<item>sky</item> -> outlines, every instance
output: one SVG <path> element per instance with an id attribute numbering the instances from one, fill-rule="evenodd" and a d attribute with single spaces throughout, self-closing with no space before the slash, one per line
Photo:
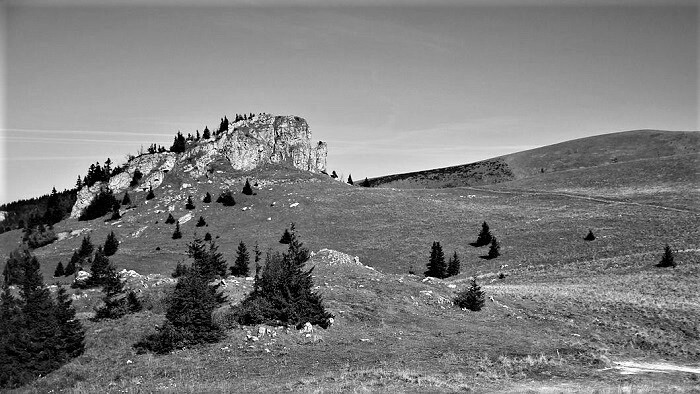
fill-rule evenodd
<path id="1" fill-rule="evenodd" d="M 315 139 L 328 142 L 328 169 L 355 179 L 462 164 L 571 139 L 633 129 L 699 130 L 698 87 L 699 8 L 695 1 L 554 1 L 536 0 L 450 1 L 334 0 L 318 1 L 54 0 L 0 0 L 0 204 L 72 187 L 91 164 L 108 158 L 117 163 L 153 143 L 169 146 L 178 129 L 186 133 L 217 125 L 220 117 L 258 111 L 306 118 Z"/>

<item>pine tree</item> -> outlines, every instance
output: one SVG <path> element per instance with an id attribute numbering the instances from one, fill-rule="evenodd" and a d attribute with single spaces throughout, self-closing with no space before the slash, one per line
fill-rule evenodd
<path id="1" fill-rule="evenodd" d="M 112 264 L 109 262 L 105 268 L 103 277 L 102 290 L 105 295 L 103 298 L 103 305 L 96 309 L 95 320 L 107 319 L 117 319 L 126 315 L 129 311 L 124 284 L 120 276 Z"/>
<path id="2" fill-rule="evenodd" d="M 201 215 L 200 217 L 197 223 L 196 222 L 196 227 L 203 227 L 207 225 L 207 224 L 203 217 Z"/>
<path id="3" fill-rule="evenodd" d="M 189 268 L 187 265 L 180 261 L 179 261 L 176 266 L 175 270 L 174 271 L 171 275 L 173 278 L 177 278 L 184 275 L 188 273 Z"/>
<path id="4" fill-rule="evenodd" d="M 18 358 L 18 353 L 14 346 L 17 344 L 17 337 L 22 335 L 22 322 L 21 317 L 20 301 L 13 296 L 10 290 L 8 282 L 3 282 L 0 294 L 0 388 L 10 388 L 22 385 L 25 374 Z M 27 375 L 26 379 L 31 378 Z"/>
<path id="5" fill-rule="evenodd" d="M 675 268 L 677 264 L 675 263 L 674 258 L 673 252 L 668 244 L 666 244 L 664 251 L 661 261 L 655 266 L 660 267 L 673 267 Z"/>
<path id="6" fill-rule="evenodd" d="M 223 255 L 218 252 L 218 246 L 213 242 L 209 243 L 209 249 L 207 250 L 204 242 L 200 238 L 196 238 L 188 246 L 188 254 L 194 261 L 192 265 L 192 268 L 204 276 L 212 280 L 218 277 L 225 277 L 227 270 L 227 262 L 223 259 Z"/>
<path id="7" fill-rule="evenodd" d="M 492 237 L 491 243 L 490 246 L 488 253 L 488 259 L 492 259 L 496 258 L 501 255 L 500 254 L 500 245 L 496 237 Z"/>
<path id="8" fill-rule="evenodd" d="M 8 285 L 20 284 L 22 282 L 23 274 L 22 262 L 26 259 L 30 258 L 31 255 L 29 249 L 25 246 L 17 248 L 11 251 L 3 270 L 3 281 Z"/>
<path id="9" fill-rule="evenodd" d="M 202 201 L 204 203 L 210 203 L 212 198 L 211 194 L 208 191 Z"/>
<path id="10" fill-rule="evenodd" d="M 185 151 L 186 147 L 186 140 L 185 138 L 179 130 L 177 134 L 174 138 L 174 141 L 172 146 L 170 147 L 170 151 L 174 153 L 181 153 Z"/>
<path id="11" fill-rule="evenodd" d="M 336 179 L 338 178 L 338 175 L 337 175 L 335 170 L 333 170 L 331 176 L 331 178 Z"/>
<path id="12" fill-rule="evenodd" d="M 178 239 L 182 238 L 182 235 L 180 229 L 179 222 L 176 222 L 176 228 L 173 234 L 172 235 L 172 239 Z"/>
<path id="13" fill-rule="evenodd" d="M 149 191 L 146 197 L 146 200 L 150 200 L 156 197 L 153 191 L 152 186 L 150 186 L 149 189 Z"/>
<path id="14" fill-rule="evenodd" d="M 75 189 L 79 190 L 83 187 L 83 183 L 80 176 L 78 174 L 77 181 L 75 187 Z"/>
<path id="15" fill-rule="evenodd" d="M 89 234 L 85 236 L 84 236 L 82 240 L 81 245 L 78 251 L 78 255 L 82 258 L 89 258 L 92 254 L 94 250 L 94 246 L 91 241 L 90 235 Z"/>
<path id="16" fill-rule="evenodd" d="M 248 195 L 252 195 L 253 193 L 253 191 L 250 184 L 248 179 L 246 179 L 246 181 L 242 191 L 243 194 Z"/>
<path id="17" fill-rule="evenodd" d="M 203 132 L 203 138 L 206 139 L 210 139 L 211 135 L 211 133 L 209 129 L 205 125 L 205 128 Z"/>
<path id="18" fill-rule="evenodd" d="M 242 240 L 239 244 L 237 251 L 237 256 L 234 265 L 230 267 L 231 275 L 239 277 L 247 277 L 249 274 L 249 268 L 250 258 L 246 246 Z"/>
<path id="19" fill-rule="evenodd" d="M 110 218 L 111 221 L 119 220 L 121 217 L 120 209 L 120 205 L 119 203 L 115 203 L 112 208 L 112 215 Z"/>
<path id="20" fill-rule="evenodd" d="M 143 308 L 142 302 L 141 301 L 133 290 L 127 291 L 127 295 L 126 299 L 128 311 L 130 313 L 135 313 L 140 312 Z"/>
<path id="21" fill-rule="evenodd" d="M 188 199 L 185 207 L 187 208 L 185 209 L 191 210 L 195 209 L 195 205 L 193 203 L 192 197 L 190 196 L 188 196 Z"/>
<path id="22" fill-rule="evenodd" d="M 126 206 L 131 204 L 131 200 L 129 195 L 126 191 L 121 202 L 121 205 Z"/>
<path id="23" fill-rule="evenodd" d="M 61 261 L 59 261 L 59 262 L 57 265 L 53 275 L 54 278 L 61 277 L 65 276 L 65 272 L 64 267 Z"/>
<path id="24" fill-rule="evenodd" d="M 84 347 L 85 331 L 80 321 L 76 319 L 76 313 L 71 300 L 63 286 L 59 286 L 57 291 L 56 300 L 56 317 L 60 330 L 58 341 L 59 353 L 63 355 L 63 363 L 80 355 L 84 352 Z"/>
<path id="25" fill-rule="evenodd" d="M 370 184 L 368 178 L 366 177 L 362 184 L 363 187 L 370 187 Z"/>
<path id="26" fill-rule="evenodd" d="M 587 241 L 592 241 L 596 239 L 595 235 L 593 234 L 592 229 L 589 229 L 587 236 L 583 239 Z"/>
<path id="27" fill-rule="evenodd" d="M 354 185 L 354 183 L 351 176 L 351 173 L 348 177 L 347 183 L 351 185 Z"/>
<path id="28" fill-rule="evenodd" d="M 434 241 L 431 248 L 431 254 L 429 262 L 427 265 L 427 271 L 423 274 L 427 277 L 444 278 L 447 276 L 447 265 L 445 262 L 444 254 L 441 246 L 439 242 Z"/>
<path id="29" fill-rule="evenodd" d="M 175 219 L 172 214 L 169 214 L 168 217 L 165 222 L 167 224 L 171 224 L 175 223 Z"/>
<path id="30" fill-rule="evenodd" d="M 291 235 L 288 229 L 285 229 L 285 230 L 280 240 L 279 239 L 279 243 L 284 244 L 289 244 L 291 240 Z"/>
<path id="31" fill-rule="evenodd" d="M 207 232 L 204 237 L 204 241 L 211 241 L 212 239 L 211 233 Z"/>
<path id="32" fill-rule="evenodd" d="M 130 187 L 134 187 L 138 185 L 140 181 L 143 177 L 143 173 L 138 169 L 136 169 L 133 174 L 132 179 L 130 182 Z"/>
<path id="33" fill-rule="evenodd" d="M 239 323 L 244 325 L 265 324 L 293 324 L 300 326 L 308 322 L 327 328 L 329 324 L 329 320 L 333 315 L 324 310 L 321 296 L 313 291 L 313 280 L 312 276 L 313 268 L 307 271 L 303 270 L 303 263 L 308 259 L 309 253 L 292 231 L 292 239 L 287 252 L 281 255 L 268 253 L 265 269 L 261 275 L 257 277 L 254 289 L 234 310 L 234 316 Z"/>
<path id="34" fill-rule="evenodd" d="M 108 258 L 104 253 L 102 246 L 98 246 L 98 248 L 93 259 L 90 269 L 91 276 L 87 281 L 86 287 L 97 287 L 105 285 L 108 282 L 111 272 L 109 271 L 110 267 L 110 263 Z"/>
<path id="35" fill-rule="evenodd" d="M 455 305 L 463 309 L 468 309 L 472 311 L 480 311 L 484 305 L 485 299 L 485 295 L 478 284 L 477 284 L 475 279 L 472 279 L 470 287 L 461 291 L 454 300 Z"/>
<path id="36" fill-rule="evenodd" d="M 64 275 L 66 276 L 73 275 L 77 270 L 82 268 L 84 258 L 82 258 L 77 250 L 76 250 L 69 261 L 64 270 Z"/>
<path id="37" fill-rule="evenodd" d="M 110 256 L 114 255 L 117 251 L 119 246 L 119 242 L 116 237 L 116 236 L 113 231 L 107 236 L 103 249 L 106 256 Z"/>
<path id="38" fill-rule="evenodd" d="M 109 189 L 102 188 L 92 201 L 85 209 L 78 219 L 82 221 L 95 219 L 103 216 L 110 212 L 114 204 L 118 202 Z"/>
<path id="39" fill-rule="evenodd" d="M 488 224 L 484 221 L 482 225 L 482 227 L 481 231 L 478 236 L 476 241 L 473 245 L 477 247 L 479 247 L 487 245 L 492 242 L 491 241 L 492 237 Z"/>
<path id="40" fill-rule="evenodd" d="M 455 250 L 453 256 L 449 259 L 446 275 L 447 273 L 447 277 L 459 275 L 461 266 L 460 268 L 461 262 Z"/>

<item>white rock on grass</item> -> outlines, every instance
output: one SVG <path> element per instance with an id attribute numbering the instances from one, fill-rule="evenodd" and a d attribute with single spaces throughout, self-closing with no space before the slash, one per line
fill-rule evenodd
<path id="1" fill-rule="evenodd" d="M 193 214 L 192 213 L 188 213 L 178 219 L 179 224 L 183 224 L 188 222 L 189 221 L 193 218 Z"/>

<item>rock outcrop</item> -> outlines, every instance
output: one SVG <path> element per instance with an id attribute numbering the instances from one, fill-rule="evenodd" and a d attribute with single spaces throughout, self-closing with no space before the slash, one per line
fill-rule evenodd
<path id="1" fill-rule="evenodd" d="M 260 114 L 249 119 L 231 123 L 229 129 L 210 138 L 187 143 L 186 152 L 179 154 L 169 152 L 140 155 L 127 163 L 124 172 L 114 176 L 106 183 L 99 182 L 90 187 L 84 187 L 78 192 L 77 199 L 71 213 L 71 218 L 78 218 L 94 198 L 101 188 L 107 187 L 115 193 L 120 193 L 129 187 L 134 173 L 137 169 L 144 175 L 136 189 L 142 191 L 159 187 L 168 172 L 176 168 L 194 178 L 204 177 L 213 162 L 225 158 L 235 170 L 250 170 L 262 165 L 274 163 L 288 165 L 299 169 L 318 173 L 326 171 L 327 146 L 325 142 L 311 143 L 311 133 L 305 119 L 295 116 L 275 116 L 268 114 Z"/>

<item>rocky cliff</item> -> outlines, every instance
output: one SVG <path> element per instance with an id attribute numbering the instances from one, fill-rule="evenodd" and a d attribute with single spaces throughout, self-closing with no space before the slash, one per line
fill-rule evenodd
<path id="1" fill-rule="evenodd" d="M 275 116 L 268 114 L 259 114 L 250 119 L 231 123 L 228 130 L 215 135 L 211 138 L 188 142 L 185 152 L 179 154 L 170 152 L 141 155 L 129 161 L 125 166 L 125 171 L 112 177 L 107 184 L 99 182 L 90 187 L 84 187 L 78 192 L 77 199 L 71 213 L 71 218 L 77 218 L 90 203 L 101 188 L 107 186 L 116 194 L 128 189 L 134 172 L 138 169 L 144 176 L 137 187 L 140 191 L 157 188 L 163 181 L 167 173 L 175 168 L 180 168 L 194 178 L 203 177 L 206 173 L 210 164 L 224 157 L 235 170 L 250 170 L 265 164 L 283 164 L 303 170 L 314 172 L 326 171 L 327 144 L 323 142 L 312 143 L 311 132 L 305 119 L 295 116 Z"/>

